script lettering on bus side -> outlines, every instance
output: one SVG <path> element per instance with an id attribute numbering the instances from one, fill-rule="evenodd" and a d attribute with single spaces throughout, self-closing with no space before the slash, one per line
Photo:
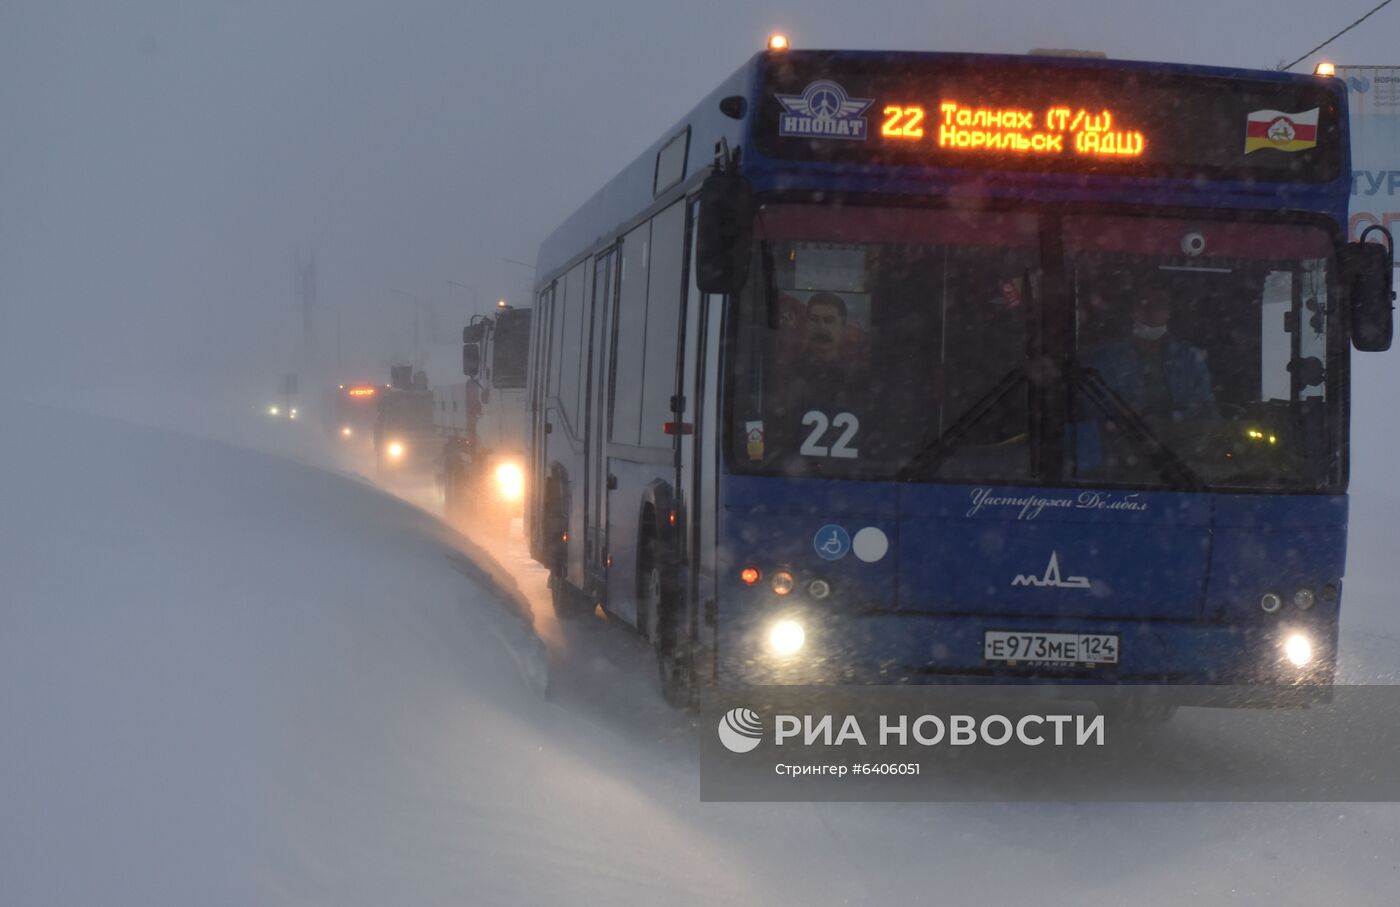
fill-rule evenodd
<path id="1" fill-rule="evenodd" d="M 1045 511 L 1059 509 L 1128 512 L 1146 512 L 1149 508 L 1136 492 L 1120 494 L 1097 491 L 1085 491 L 1073 496 L 1059 496 L 1051 497 L 1032 494 L 997 494 L 992 488 L 974 488 L 970 493 L 971 505 L 965 513 L 965 517 L 973 517 L 985 510 L 997 508 L 1014 508 L 1016 520 L 1034 520 Z"/>
<path id="2" fill-rule="evenodd" d="M 995 108 L 968 106 L 954 100 L 942 100 L 939 105 L 935 131 L 926 131 L 923 127 L 927 111 L 921 105 L 891 104 L 884 106 L 885 121 L 880 134 L 887 139 L 909 141 L 932 139 L 938 147 L 971 152 L 1007 152 L 1020 154 L 1131 158 L 1141 157 L 1146 147 L 1145 135 L 1139 130 L 1115 128 L 1115 114 L 1107 109 L 1096 112 L 1057 104 L 1041 112 L 1022 108 Z"/>

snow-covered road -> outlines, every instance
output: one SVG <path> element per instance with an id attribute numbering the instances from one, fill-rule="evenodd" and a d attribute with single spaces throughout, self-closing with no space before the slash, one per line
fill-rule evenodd
<path id="1" fill-rule="evenodd" d="M 1392 903 L 1400 881 L 1400 807 L 1388 805 L 1160 805 L 700 804 L 691 719 L 660 704 L 647 651 L 634 636 L 599 620 L 562 632 L 540 605 L 543 576 L 510 544 L 483 551 L 427 513 L 345 473 L 186 435 L 3 401 L 0 417 L 13 430 L 0 455 L 0 905 L 44 904 L 797 903 L 927 902 L 1146 903 Z M 1343 659 L 1348 680 L 1394 680 L 1400 659 L 1400 622 L 1388 598 L 1397 570 L 1383 531 L 1392 497 L 1357 494 Z"/>

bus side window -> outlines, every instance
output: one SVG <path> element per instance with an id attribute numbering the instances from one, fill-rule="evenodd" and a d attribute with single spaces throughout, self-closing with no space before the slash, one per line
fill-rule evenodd
<path id="1" fill-rule="evenodd" d="M 651 232 L 652 250 L 648 288 L 645 351 L 642 388 L 641 445 L 651 447 L 672 447 L 673 439 L 664 432 L 664 425 L 674 419 L 670 407 L 671 397 L 675 394 L 679 339 L 679 315 L 684 285 L 685 204 L 680 200 L 652 218 Z"/>
<path id="2" fill-rule="evenodd" d="M 575 436 L 581 433 L 582 427 L 579 405 L 582 397 L 581 376 L 583 358 L 583 319 L 585 307 L 584 286 L 586 280 L 588 260 L 584 260 L 570 270 L 565 276 L 562 341 L 563 345 L 560 361 L 560 378 L 559 393 L 561 406 Z"/>
<path id="3" fill-rule="evenodd" d="M 621 246 L 621 268 L 617 323 L 615 390 L 611 440 L 620 444 L 635 445 L 639 444 L 647 312 L 648 257 L 650 241 L 650 223 L 644 223 L 624 236 Z"/>
<path id="4" fill-rule="evenodd" d="M 552 330 L 549 339 L 552 349 L 548 361 L 547 397 L 557 397 L 559 393 L 562 364 L 563 339 L 565 332 L 566 312 L 564 308 L 563 278 L 559 278 L 551 289 Z"/>

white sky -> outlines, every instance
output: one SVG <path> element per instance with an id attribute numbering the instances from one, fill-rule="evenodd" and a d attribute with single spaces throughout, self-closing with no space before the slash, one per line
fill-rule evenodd
<path id="1" fill-rule="evenodd" d="M 318 250 L 321 307 L 341 311 L 347 361 L 371 370 L 389 347 L 407 351 L 412 339 L 411 293 L 420 299 L 424 335 L 434 306 L 443 332 L 461 323 L 470 293 L 446 282 L 472 284 L 481 300 L 523 299 L 530 272 L 503 259 L 533 262 L 539 241 L 586 197 L 779 29 L 797 46 L 1014 52 L 1045 46 L 1101 49 L 1116 57 L 1268 67 L 1297 56 L 1371 7 L 1372 0 L 1320 4 L 1293 0 L 1184 0 L 1153 4 L 1088 0 L 911 0 L 883 3 L 710 2 L 534 3 L 241 0 L 130 0 L 121 4 L 64 0 L 8 0 L 0 6 L 0 379 L 11 391 L 56 381 L 76 389 L 122 381 L 246 387 L 261 395 L 293 360 L 299 337 L 291 287 L 292 255 L 299 246 Z M 1399 3 L 1341 39 L 1325 55 L 1343 63 L 1398 64 Z M 322 348 L 335 350 L 334 329 L 325 328 Z"/>

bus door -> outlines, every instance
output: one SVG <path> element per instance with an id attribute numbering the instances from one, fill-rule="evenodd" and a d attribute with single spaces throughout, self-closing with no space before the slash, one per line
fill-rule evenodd
<path id="1" fill-rule="evenodd" d="M 543 528 L 538 517 L 547 463 L 544 437 L 546 389 L 546 382 L 549 370 L 548 353 L 550 346 L 550 333 L 553 320 L 553 284 L 539 292 L 532 335 L 528 419 L 528 431 L 530 460 L 527 466 L 525 530 L 532 555 L 540 558 L 544 541 L 541 534 Z"/>
<path id="2" fill-rule="evenodd" d="M 715 594 L 715 560 L 717 556 L 717 464 L 720 451 L 718 393 L 719 355 L 724 296 L 702 295 L 695 285 L 693 228 L 699 205 L 693 205 L 690 214 L 691 230 L 681 385 L 682 409 L 675 418 L 689 425 L 690 433 L 681 436 L 679 481 L 686 528 L 682 556 L 688 567 L 689 638 L 707 646 L 703 615 Z"/>
<path id="3" fill-rule="evenodd" d="M 614 300 L 616 247 L 594 257 L 590 349 L 586 394 L 585 435 L 585 510 L 583 524 L 584 540 L 585 588 L 605 598 L 607 566 L 608 524 L 607 508 L 609 479 L 607 450 L 612 408 L 613 343 L 616 317 Z"/>

